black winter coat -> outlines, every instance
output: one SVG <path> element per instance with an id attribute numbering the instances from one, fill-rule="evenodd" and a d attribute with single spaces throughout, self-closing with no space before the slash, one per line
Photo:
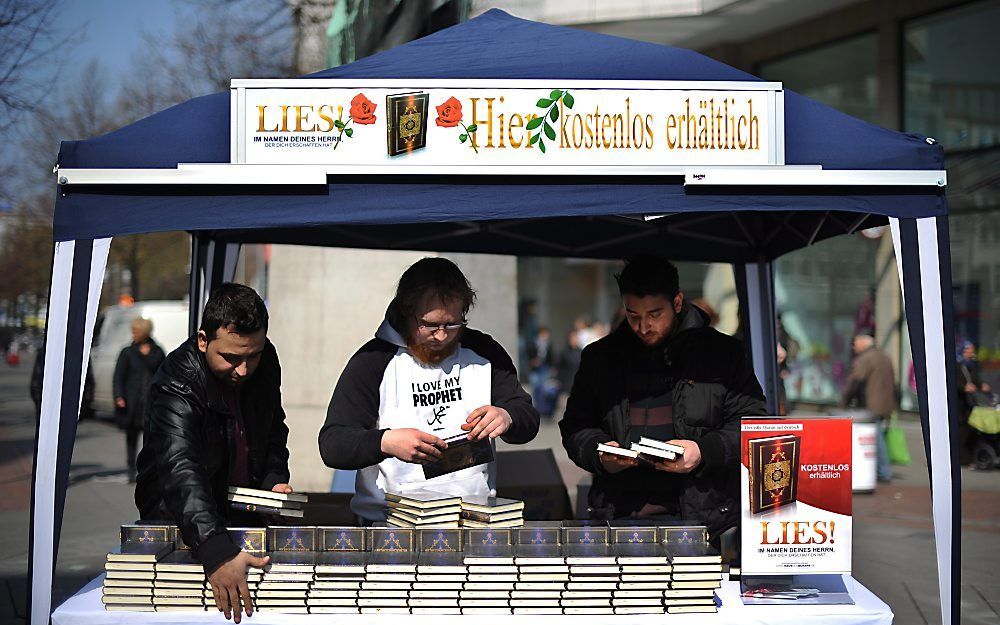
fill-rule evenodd
<path id="1" fill-rule="evenodd" d="M 677 474 L 682 519 L 704 522 L 713 541 L 721 532 L 738 525 L 740 509 L 739 484 L 740 417 L 766 415 L 762 390 L 747 360 L 741 342 L 708 327 L 699 310 L 686 306 L 679 321 L 681 325 L 665 346 L 664 357 L 676 383 L 672 392 L 673 420 L 677 438 L 696 441 L 700 448 L 703 463 L 689 474 Z M 589 495 L 592 518 L 617 518 L 615 508 L 627 511 L 634 502 L 625 500 L 650 470 L 639 467 L 612 474 L 606 473 L 599 459 L 596 444 L 613 440 L 625 444 L 629 427 L 628 382 L 631 364 L 644 348 L 627 323 L 623 322 L 613 333 L 585 348 L 560 427 L 563 444 L 573 462 L 594 475 Z"/>
<path id="2" fill-rule="evenodd" d="M 216 379 L 209 370 L 194 336 L 170 354 L 152 379 L 143 447 L 137 460 L 136 504 L 142 520 L 173 520 L 179 527 L 183 538 L 203 564 L 206 574 L 241 550 L 230 540 L 226 527 L 230 512 L 226 498 L 232 469 L 234 416 L 225 403 Z M 280 365 L 273 345 L 268 340 L 257 369 L 241 390 L 240 401 L 249 447 L 250 487 L 269 490 L 275 485 L 289 481 L 287 439 L 288 432 L 280 396 Z"/>
<path id="3" fill-rule="evenodd" d="M 125 399 L 125 409 L 116 409 L 116 415 L 119 426 L 126 428 L 140 428 L 144 426 L 150 380 L 163 361 L 165 356 L 161 347 L 149 339 L 150 351 L 148 355 L 143 355 L 140 350 L 140 343 L 134 343 L 121 351 L 117 360 L 113 378 L 113 393 L 116 400 L 120 397 Z"/>

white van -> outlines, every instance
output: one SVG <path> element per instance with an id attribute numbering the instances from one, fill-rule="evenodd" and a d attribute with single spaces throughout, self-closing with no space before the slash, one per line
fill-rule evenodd
<path id="1" fill-rule="evenodd" d="M 188 302 L 182 301 L 151 300 L 137 302 L 131 306 L 115 305 L 100 313 L 91 354 L 91 365 L 95 386 L 94 390 L 93 409 L 99 416 L 108 417 L 114 413 L 113 380 L 114 370 L 120 351 L 132 343 L 131 322 L 138 317 L 151 320 L 153 324 L 152 339 L 168 354 L 175 349 L 188 338 Z"/>

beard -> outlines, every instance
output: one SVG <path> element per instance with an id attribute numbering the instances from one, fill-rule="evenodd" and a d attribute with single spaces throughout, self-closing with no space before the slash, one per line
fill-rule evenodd
<path id="1" fill-rule="evenodd" d="M 423 363 L 429 365 L 438 365 L 454 353 L 458 349 L 461 334 L 452 340 L 444 343 L 438 344 L 418 343 L 414 337 L 409 337 L 407 341 L 407 347 L 414 358 Z"/>

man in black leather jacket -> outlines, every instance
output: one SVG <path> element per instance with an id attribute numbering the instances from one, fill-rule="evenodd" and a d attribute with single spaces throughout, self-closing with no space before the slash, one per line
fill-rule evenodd
<path id="1" fill-rule="evenodd" d="M 269 561 L 244 552 L 231 541 L 225 526 L 231 517 L 227 499 L 228 486 L 242 486 L 290 493 L 286 428 L 280 393 L 280 365 L 273 345 L 266 338 L 268 315 L 262 299 L 251 289 L 239 284 L 221 284 L 212 294 L 205 308 L 200 330 L 168 356 L 151 381 L 144 445 L 137 460 L 136 504 L 143 520 L 173 519 L 179 527 L 184 541 L 201 561 L 210 582 L 218 609 L 239 623 L 241 600 L 248 616 L 253 611 L 246 579 L 248 566 L 263 567 Z"/>
<path id="2" fill-rule="evenodd" d="M 679 518 L 706 524 L 712 542 L 718 547 L 719 534 L 739 523 L 739 448 L 741 416 L 766 414 L 763 395 L 740 342 L 709 327 L 706 314 L 684 301 L 676 268 L 669 261 L 656 257 L 641 257 L 631 261 L 617 278 L 627 318 L 609 335 L 585 348 L 560 427 L 564 447 L 575 464 L 594 474 L 588 500 L 592 519 Z M 635 459 L 597 452 L 598 442 L 626 448 L 643 436 L 684 446 L 684 455 L 673 461 L 657 462 L 653 468 L 640 467 Z"/>

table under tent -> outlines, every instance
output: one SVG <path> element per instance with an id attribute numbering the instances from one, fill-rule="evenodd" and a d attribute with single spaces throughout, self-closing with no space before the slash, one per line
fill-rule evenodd
<path id="1" fill-rule="evenodd" d="M 212 286 L 232 276 L 240 243 L 276 243 L 383 249 L 616 259 L 659 252 L 675 260 L 733 263 L 753 362 L 773 414 L 776 409 L 777 381 L 773 263 L 779 256 L 828 238 L 889 223 L 900 271 L 932 491 L 942 621 L 959 623 L 960 490 L 955 413 L 950 258 L 942 149 L 930 138 L 890 131 L 863 122 L 778 86 L 782 102 L 774 164 L 750 168 L 698 165 L 617 167 L 609 150 L 594 167 L 545 167 L 546 153 L 522 149 L 524 167 L 415 167 L 340 165 L 246 165 L 230 136 L 238 101 L 227 92 L 196 98 L 98 138 L 61 144 L 54 226 L 55 247 L 48 314 L 45 373 L 33 487 L 29 579 L 30 623 L 46 623 L 51 611 L 51 590 L 83 382 L 111 238 L 138 233 L 184 230 L 192 233 L 191 328 Z M 285 83 L 295 87 L 373 85 L 470 88 L 496 83 L 548 94 L 551 87 L 655 89 L 664 80 L 683 89 L 753 86 L 759 79 L 693 52 L 527 21 L 493 10 L 468 22 L 350 64 Z"/>

